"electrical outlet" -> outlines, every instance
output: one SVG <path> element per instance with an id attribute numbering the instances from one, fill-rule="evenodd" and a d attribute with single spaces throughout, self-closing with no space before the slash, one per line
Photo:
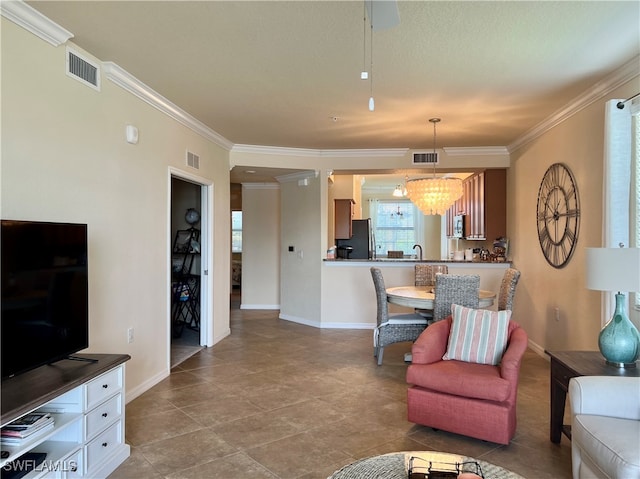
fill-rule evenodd
<path id="1" fill-rule="evenodd" d="M 128 343 L 132 343 L 134 340 L 134 328 L 128 328 L 127 333 L 127 341 Z"/>
<path id="2" fill-rule="evenodd" d="M 560 310 L 557 306 L 555 309 L 555 319 L 556 321 L 560 321 Z"/>

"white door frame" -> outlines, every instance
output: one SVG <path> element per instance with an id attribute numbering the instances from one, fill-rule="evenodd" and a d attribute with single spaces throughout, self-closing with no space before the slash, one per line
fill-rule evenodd
<path id="1" fill-rule="evenodd" d="M 200 319 L 200 345 L 209 347 L 213 345 L 213 330 L 211 274 L 213 270 L 213 231 L 214 223 L 211 219 L 213 209 L 213 181 L 173 167 L 169 167 L 168 174 L 167 241 L 167 269 L 168 273 L 167 284 L 167 352 L 168 364 L 170 369 L 171 355 L 170 351 L 172 334 L 171 315 L 171 271 L 172 249 L 171 212 L 172 207 L 171 184 L 171 179 L 175 178 L 201 186 L 201 201 L 200 222 L 201 234 L 200 238 L 201 250 Z"/>

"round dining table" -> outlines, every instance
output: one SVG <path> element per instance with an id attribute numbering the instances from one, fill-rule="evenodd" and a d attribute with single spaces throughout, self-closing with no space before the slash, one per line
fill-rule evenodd
<path id="1" fill-rule="evenodd" d="M 435 296 L 433 286 L 399 286 L 386 289 L 387 297 L 387 301 L 390 303 L 411 308 L 433 310 Z M 484 309 L 493 305 L 496 295 L 493 291 L 483 290 L 479 290 L 479 308 Z"/>

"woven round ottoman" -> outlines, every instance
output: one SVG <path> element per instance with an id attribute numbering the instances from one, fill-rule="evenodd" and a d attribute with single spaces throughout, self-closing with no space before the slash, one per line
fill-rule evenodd
<path id="1" fill-rule="evenodd" d="M 362 459 L 347 465 L 332 474 L 328 479 L 408 479 L 409 467 L 416 474 L 415 478 L 430 471 L 446 472 L 450 474 L 466 472 L 474 473 L 486 479 L 524 479 L 522 476 L 488 462 L 461 455 L 432 451 L 409 451 L 391 453 Z M 429 477 L 425 475 L 420 477 Z"/>

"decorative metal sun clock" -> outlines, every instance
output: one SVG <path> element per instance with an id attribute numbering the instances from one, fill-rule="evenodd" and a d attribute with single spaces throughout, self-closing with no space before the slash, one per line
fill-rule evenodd
<path id="1" fill-rule="evenodd" d="M 580 205 L 577 184 L 573 175 L 566 165 L 559 163 L 555 163 L 548 168 L 543 177 L 538 191 L 537 214 L 536 213 L 538 237 L 541 249 L 548 263 L 555 268 L 562 268 L 568 263 L 574 252 L 578 239 L 580 220 Z"/>

